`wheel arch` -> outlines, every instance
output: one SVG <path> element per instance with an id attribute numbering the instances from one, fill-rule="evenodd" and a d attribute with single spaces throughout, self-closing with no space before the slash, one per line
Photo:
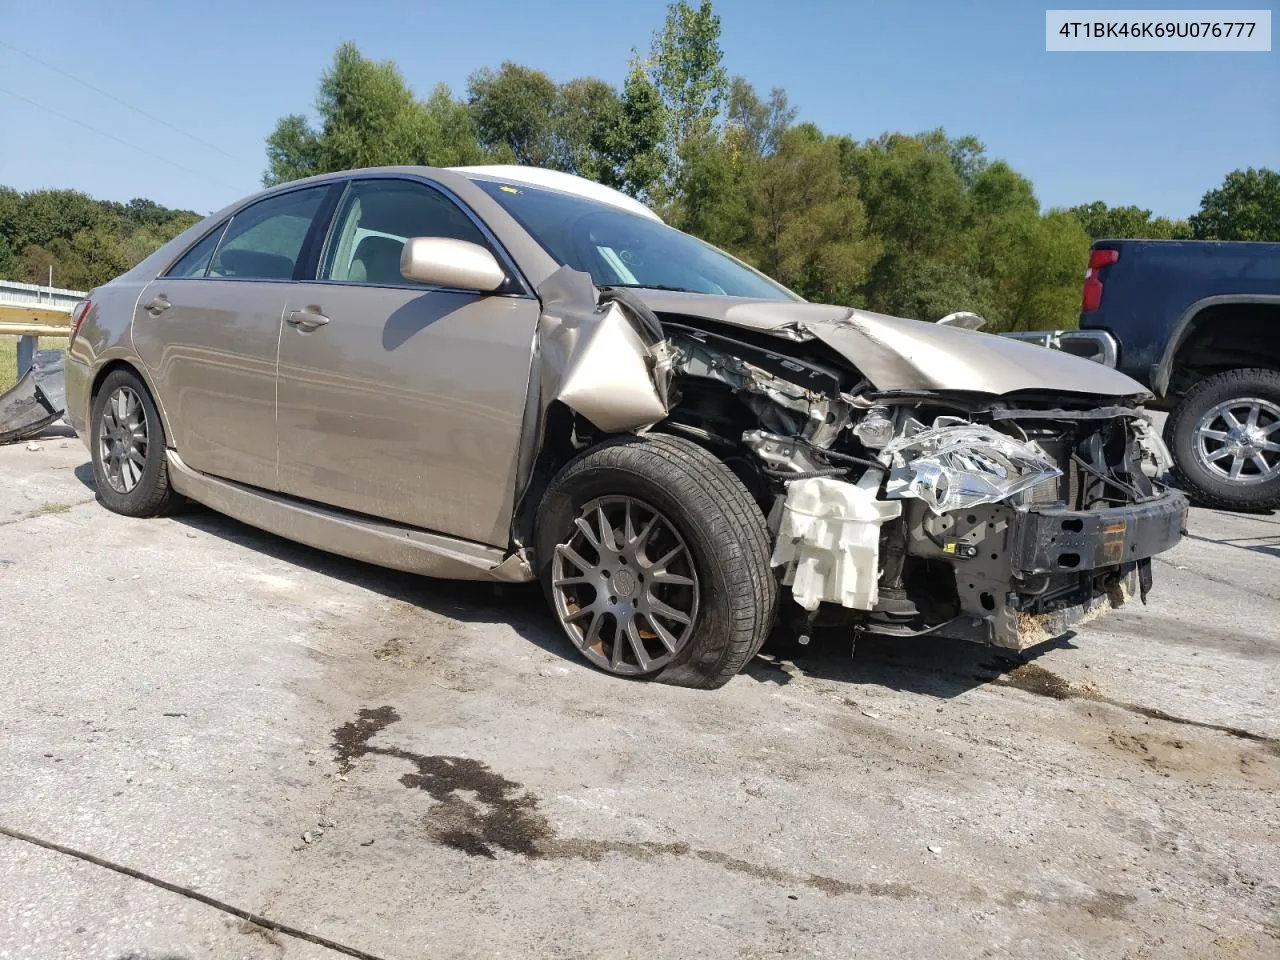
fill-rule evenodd
<path id="1" fill-rule="evenodd" d="M 514 544 L 521 545 L 532 555 L 534 551 L 534 532 L 538 508 L 545 492 L 558 471 L 581 451 L 574 446 L 574 412 L 560 400 L 553 400 L 544 412 L 533 458 L 522 490 L 518 490 L 511 526 L 511 538 Z"/>
<path id="2" fill-rule="evenodd" d="M 1154 366 L 1151 376 L 1151 388 L 1158 397 L 1164 398 L 1169 392 L 1180 358 L 1194 335 L 1220 308 L 1243 307 L 1270 307 L 1280 313 L 1280 295 L 1262 294 L 1228 294 L 1205 297 L 1190 304 L 1181 314 L 1175 324 L 1160 361 Z M 1251 366 L 1261 365 L 1254 362 Z"/>
<path id="3" fill-rule="evenodd" d="M 173 434 L 170 428 L 168 415 L 160 398 L 142 364 L 123 357 L 115 357 L 103 363 L 95 372 L 91 381 L 88 399 L 88 409 L 91 417 L 94 404 L 103 383 L 110 374 L 117 370 L 126 370 L 139 378 L 159 413 L 167 447 L 172 445 Z M 93 427 L 92 422 L 86 422 L 86 431 L 91 434 Z"/>

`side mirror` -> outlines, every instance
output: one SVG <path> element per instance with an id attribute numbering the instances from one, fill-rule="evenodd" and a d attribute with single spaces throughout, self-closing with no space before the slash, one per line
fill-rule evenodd
<path id="1" fill-rule="evenodd" d="M 505 273 L 491 252 L 480 245 L 456 239 L 432 237 L 413 237 L 405 242 L 400 261 L 400 270 L 403 278 L 432 285 L 484 292 L 493 292 L 503 285 L 507 279 Z"/>

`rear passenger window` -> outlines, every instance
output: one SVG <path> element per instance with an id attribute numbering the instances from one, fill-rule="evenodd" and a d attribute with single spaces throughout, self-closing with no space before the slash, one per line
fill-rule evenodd
<path id="1" fill-rule="evenodd" d="M 226 226 L 225 222 L 194 246 L 169 269 L 166 276 L 174 278 L 198 278 L 204 276 L 214 251 Z"/>
<path id="2" fill-rule="evenodd" d="M 483 234 L 463 210 L 437 190 L 418 182 L 390 179 L 355 181 L 347 191 L 338 214 L 320 275 L 322 279 L 381 285 L 423 285 L 404 278 L 400 272 L 400 258 L 406 239 L 413 237 L 437 237 L 463 240 L 488 247 Z"/>
<path id="3" fill-rule="evenodd" d="M 252 205 L 234 216 L 227 229 L 208 270 L 208 276 L 250 279 L 291 279 L 311 223 L 328 189 L 328 184 L 268 198 Z"/>

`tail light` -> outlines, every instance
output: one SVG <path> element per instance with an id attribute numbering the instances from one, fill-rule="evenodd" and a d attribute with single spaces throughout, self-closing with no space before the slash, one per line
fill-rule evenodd
<path id="1" fill-rule="evenodd" d="M 70 325 L 69 343 L 74 340 L 84 320 L 92 306 L 92 300 L 83 300 L 78 302 L 73 306 L 71 314 Z"/>
<path id="2" fill-rule="evenodd" d="M 1111 266 L 1119 260 L 1119 251 L 1114 249 L 1092 249 L 1084 281 L 1082 297 L 1082 312 L 1088 312 L 1096 310 L 1100 305 L 1103 289 L 1103 284 L 1097 273 L 1101 268 Z"/>

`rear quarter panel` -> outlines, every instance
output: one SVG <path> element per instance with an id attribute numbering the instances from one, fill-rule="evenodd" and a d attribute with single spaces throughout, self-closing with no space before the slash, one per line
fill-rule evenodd
<path id="1" fill-rule="evenodd" d="M 134 351 L 131 332 L 134 309 L 148 282 L 125 275 L 89 292 L 92 305 L 78 332 L 69 345 L 64 366 L 66 386 L 66 415 L 70 425 L 85 443 L 89 443 L 89 415 L 93 400 L 92 393 L 93 386 L 103 369 L 114 361 L 124 361 L 145 377 L 145 372 Z"/>

